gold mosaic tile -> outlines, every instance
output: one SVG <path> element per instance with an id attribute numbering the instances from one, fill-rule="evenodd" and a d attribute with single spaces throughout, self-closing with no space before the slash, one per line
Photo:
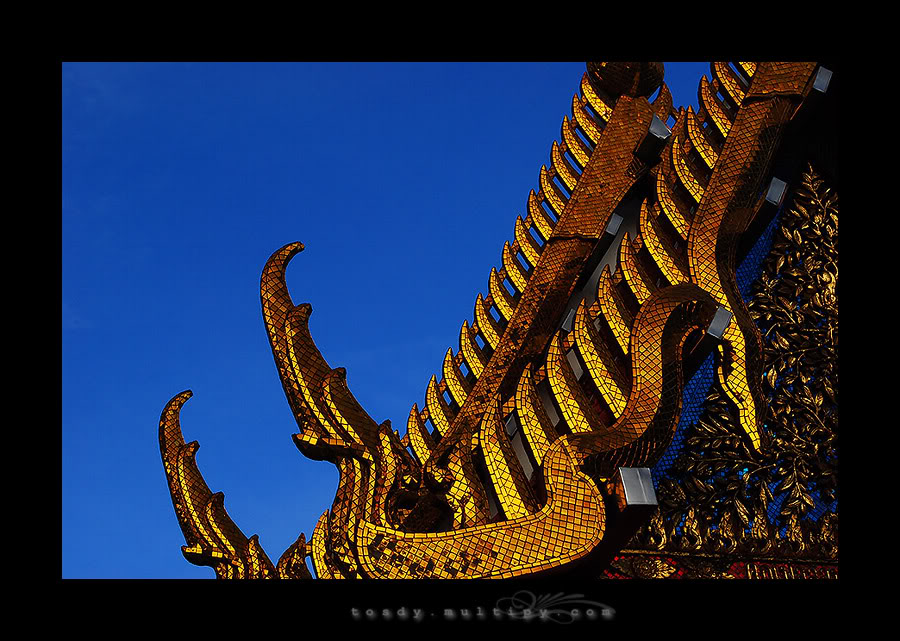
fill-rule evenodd
<path id="1" fill-rule="evenodd" d="M 279 376 L 300 431 L 293 439 L 304 455 L 336 464 L 340 479 L 332 508 L 320 517 L 308 546 L 302 534 L 274 565 L 254 537 L 247 539 L 225 513 L 222 495 L 210 492 L 196 466 L 197 443 L 184 444 L 177 415 L 190 392 L 172 398 L 160 420 L 160 449 L 175 511 L 186 540 L 185 557 L 193 563 L 212 566 L 219 578 L 310 578 L 304 559 L 311 555 L 318 578 L 510 578 L 545 571 L 585 557 L 608 537 L 608 505 L 626 508 L 615 481 L 618 467 L 644 467 L 659 459 L 671 442 L 681 409 L 683 348 L 688 337 L 706 330 L 720 305 L 734 314 L 719 346 L 717 379 L 753 449 L 760 447 L 761 338 L 736 288 L 734 244 L 754 216 L 779 136 L 809 90 L 814 63 L 734 63 L 714 62 L 699 86 L 701 109 L 675 110 L 657 63 L 590 63 L 550 157 L 538 174 L 539 190 L 529 192 L 526 218 L 516 217 L 513 241 L 504 243 L 501 269 L 491 268 L 486 298 L 478 294 L 472 321 L 463 321 L 457 354 L 447 349 L 439 377 L 429 379 L 422 412 L 413 404 L 403 438 L 387 422 L 377 425 L 351 395 L 343 368 L 331 369 L 309 335 L 310 305 L 293 305 L 284 282 L 286 265 L 303 248 L 298 242 L 283 247 L 266 262 L 261 281 L 263 315 Z M 626 233 L 617 249 L 618 267 L 601 271 L 594 302 L 575 299 L 572 331 L 561 329 L 564 314 L 616 207 L 636 187 L 644 190 L 636 238 Z M 677 119 L 658 163 L 646 164 L 635 155 L 654 117 Z M 654 564 L 652 572 L 665 576 L 671 566 Z M 683 526 L 691 533 L 697 526 L 692 515 Z M 662 229 L 670 223 L 680 241 Z M 753 81 L 746 90 L 740 73 Z M 652 105 L 646 98 L 660 87 Z"/>

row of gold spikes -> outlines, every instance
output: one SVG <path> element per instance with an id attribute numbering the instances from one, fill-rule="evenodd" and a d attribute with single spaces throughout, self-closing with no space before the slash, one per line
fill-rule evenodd
<path id="1" fill-rule="evenodd" d="M 642 202 L 638 235 L 632 242 L 625 233 L 619 249 L 619 265 L 612 276 L 606 268 L 598 283 L 597 300 L 589 307 L 582 301 L 577 310 L 572 333 L 558 332 L 552 341 L 543 370 L 562 415 L 561 419 L 571 432 L 582 432 L 600 424 L 564 356 L 572 349 L 576 349 L 590 377 L 616 419 L 622 414 L 630 390 L 627 380 L 612 359 L 612 351 L 596 331 L 593 323 L 603 316 L 623 353 L 628 356 L 632 320 L 619 297 L 616 285 L 624 280 L 640 306 L 656 288 L 637 256 L 643 247 L 670 285 L 688 281 L 685 252 L 675 250 L 659 231 L 657 219 L 672 212 L 659 207 L 658 198 Z M 674 129 L 675 135 L 667 168 L 698 204 L 708 174 L 698 179 L 684 158 L 694 148 L 710 174 L 719 154 L 701 127 L 693 108 L 679 110 Z M 534 389 L 532 368 L 528 367 L 523 372 L 513 401 L 526 441 L 538 466 L 558 433 L 552 426 Z M 517 462 L 509 460 L 498 441 L 482 438 L 481 444 L 498 500 L 508 518 L 532 512 L 536 509 L 529 492 L 515 491 Z M 744 95 L 728 63 L 715 62 L 711 64 L 716 83 L 724 87 L 739 106 Z M 749 78 L 755 71 L 755 63 L 738 63 Z M 717 90 L 704 79 L 701 83 L 701 100 L 711 92 L 702 92 L 705 86 Z M 732 121 L 722 108 L 728 126 L 719 130 L 726 137 Z M 501 418 L 511 410 L 508 399 L 502 406 Z M 683 215 L 679 218 L 684 221 L 683 240 L 687 237 L 687 223 Z M 485 428 L 496 434 L 496 426 L 490 425 Z M 701 111 L 705 117 L 711 110 L 705 107 Z M 669 219 L 680 232 L 678 221 Z M 664 189 L 669 184 L 662 175 Z"/>
<path id="2" fill-rule="evenodd" d="M 742 80 L 727 62 L 711 62 L 711 82 L 706 76 L 702 77 L 698 91 L 700 110 L 696 114 L 691 106 L 680 110 L 673 131 L 673 144 L 657 175 L 655 208 L 659 208 L 682 238 L 686 242 L 691 212 L 684 209 L 697 205 L 702 197 L 706 181 L 714 166 L 723 143 L 733 123 L 733 113 L 725 108 L 716 94 L 721 90 L 737 105 L 741 104 L 745 94 L 741 82 L 749 83 L 756 68 L 755 63 L 738 62 L 738 67 L 745 74 Z M 681 186 L 692 202 L 686 203 L 674 195 L 674 184 Z M 664 274 L 674 275 L 667 260 L 660 257 L 661 268 Z M 698 166 L 688 160 L 693 150 L 701 160 L 703 166 Z M 648 248 L 658 253 L 661 245 L 654 239 Z M 718 134 L 713 134 L 708 131 L 713 129 Z"/>
<path id="3" fill-rule="evenodd" d="M 562 214 L 569 197 L 555 182 L 556 177 L 571 192 L 587 163 L 593 146 L 597 144 L 602 127 L 597 122 L 598 117 L 605 125 L 612 112 L 612 106 L 591 88 L 586 72 L 581 81 L 581 97 L 576 93 L 573 98 L 572 118 L 564 117 L 561 129 L 562 143 L 553 141 L 550 167 L 542 166 L 539 175 L 540 190 L 529 192 L 528 211 L 524 219 L 519 215 L 515 222 L 513 243 L 505 242 L 502 254 L 503 265 L 500 269 L 492 268 L 489 278 L 489 292 L 487 296 L 479 294 L 476 300 L 473 321 L 463 323 L 460 333 L 459 350 L 455 356 L 449 348 L 443 362 L 441 379 L 432 376 L 426 391 L 426 401 L 421 413 L 415 404 L 408 420 L 408 441 L 419 459 L 428 458 L 435 443 L 424 422 L 429 419 L 439 435 L 452 421 L 452 410 L 444 398 L 445 391 L 461 407 L 472 385 L 460 370 L 463 362 L 477 381 L 489 358 L 474 338 L 479 334 L 487 347 L 494 350 L 502 337 L 503 327 L 513 315 L 518 297 L 523 292 L 558 219 Z M 517 294 L 511 295 L 502 284 L 507 278 Z M 520 252 L 529 268 L 525 270 L 516 257 Z M 493 306 L 502 320 L 496 321 L 489 312 Z M 546 203 L 555 216 L 555 221 L 544 209 L 541 203 Z M 538 243 L 530 232 L 532 228 L 543 242 Z M 565 158 L 566 151 L 574 158 L 574 163 Z M 591 143 L 589 147 L 579 134 Z"/>
<path id="4" fill-rule="evenodd" d="M 701 151 L 694 138 L 685 134 L 696 122 L 696 116 L 691 108 L 679 110 L 673 130 L 674 139 L 668 156 L 659 168 L 656 197 L 647 199 L 642 203 L 637 237 L 631 243 L 626 233 L 619 248 L 619 264 L 614 274 L 604 269 L 598 284 L 597 300 L 585 316 L 585 321 L 597 322 L 597 317 L 602 315 L 624 357 L 628 357 L 632 318 L 616 286 L 623 280 L 640 306 L 657 287 L 645 270 L 639 257 L 640 251 L 646 247 L 646 253 L 659 270 L 668 284 L 673 285 L 689 280 L 685 248 L 677 250 L 660 231 L 658 220 L 660 216 L 666 216 L 685 241 L 687 237 L 688 227 L 687 217 L 671 193 L 669 185 L 677 182 L 699 202 L 703 188 L 700 181 L 709 179 L 707 174 L 697 178 L 685 160 L 685 155 L 695 148 L 703 158 L 703 152 L 714 151 L 710 145 Z M 612 384 L 613 378 L 606 367 L 592 377 L 605 401 L 617 417 L 623 406 L 621 388 Z M 586 363 L 598 363 L 584 339 L 585 334 L 582 330 L 579 353 Z M 707 167 L 710 174 L 717 156 L 706 156 L 710 163 Z M 712 69 L 720 68 L 727 63 L 712 63 Z M 707 141 L 701 129 L 702 140 Z M 616 346 L 607 346 L 611 352 Z"/>

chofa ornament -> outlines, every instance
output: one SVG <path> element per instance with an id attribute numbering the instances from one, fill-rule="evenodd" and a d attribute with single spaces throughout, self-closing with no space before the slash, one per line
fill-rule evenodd
<path id="1" fill-rule="evenodd" d="M 182 551 L 189 562 L 212 567 L 219 578 L 311 578 L 305 559 L 311 557 L 317 578 L 504 578 L 590 567 L 598 575 L 643 525 L 660 519 L 648 470 L 669 448 L 679 421 L 685 378 L 703 354 L 715 354 L 716 382 L 748 457 L 757 460 L 771 447 L 764 429 L 764 339 L 737 286 L 737 248 L 743 234 L 767 211 L 771 163 L 784 130 L 812 90 L 820 67 L 814 63 L 711 63 L 712 80 L 700 80 L 700 109 L 675 109 L 659 63 L 589 63 L 552 153 L 527 201 L 528 214 L 515 220 L 513 240 L 503 246 L 501 267 L 491 269 L 487 294 L 477 296 L 473 320 L 462 322 L 458 352 L 446 351 L 441 376 L 430 379 L 421 408 L 414 403 L 403 436 L 386 421 L 377 424 L 351 395 L 343 368 L 332 369 L 314 344 L 308 325 L 312 307 L 292 302 L 285 280 L 286 265 L 304 249 L 300 242 L 286 245 L 268 259 L 260 279 L 263 318 L 283 389 L 300 430 L 293 441 L 305 456 L 336 465 L 340 481 L 332 508 L 322 514 L 308 542 L 303 535 L 273 564 L 254 535 L 248 539 L 225 512 L 221 493 L 211 493 L 196 465 L 197 442 L 184 443 L 178 412 L 192 393 L 183 391 L 167 404 L 160 422 L 160 447 L 175 511 L 187 543 Z M 675 570 L 665 560 L 616 561 L 641 576 L 666 577 Z"/>

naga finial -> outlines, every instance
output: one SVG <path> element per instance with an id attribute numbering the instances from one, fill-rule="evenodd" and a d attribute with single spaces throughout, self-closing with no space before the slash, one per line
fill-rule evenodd
<path id="1" fill-rule="evenodd" d="M 196 443 L 184 444 L 176 412 L 188 395 L 179 395 L 167 406 L 160 424 L 161 451 L 176 513 L 185 535 L 187 560 L 213 566 L 220 577 L 308 578 L 305 557 L 311 555 L 318 578 L 504 578 L 555 572 L 595 571 L 619 552 L 658 505 L 650 468 L 670 449 L 680 422 L 688 362 L 698 362 L 715 342 L 718 383 L 753 451 L 762 450 L 762 340 L 738 286 L 738 243 L 766 205 L 765 190 L 777 146 L 817 68 L 814 63 L 738 63 L 744 77 L 726 62 L 712 62 L 713 81 L 700 80 L 700 110 L 673 109 L 661 62 L 589 62 L 558 142 L 552 144 L 550 166 L 540 167 L 540 189 L 529 192 L 527 215 L 516 217 L 514 241 L 504 244 L 502 268 L 491 268 L 488 294 L 477 296 L 473 320 L 462 322 L 458 352 L 446 351 L 441 377 L 429 379 L 424 405 L 412 404 L 405 437 L 369 416 L 348 389 L 344 368 L 331 368 L 309 333 L 310 305 L 293 303 L 285 281 L 286 265 L 304 246 L 294 242 L 273 253 L 261 275 L 262 312 L 280 379 L 300 431 L 293 439 L 304 456 L 336 464 L 340 476 L 332 508 L 321 516 L 308 545 L 302 535 L 276 565 L 235 526 L 200 476 L 195 461 Z M 650 164 L 642 150 L 650 128 L 662 117 L 675 120 Z M 691 506 L 683 528 L 691 550 L 703 544 L 698 512 Z M 723 520 L 722 538 L 738 520 L 748 527 L 749 507 Z"/>

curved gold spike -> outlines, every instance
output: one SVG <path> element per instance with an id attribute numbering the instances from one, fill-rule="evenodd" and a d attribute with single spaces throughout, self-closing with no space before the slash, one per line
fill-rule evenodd
<path id="1" fill-rule="evenodd" d="M 671 189 L 665 177 L 664 172 L 660 171 L 657 177 L 656 193 L 661 209 L 683 240 L 687 240 L 689 229 L 688 223 L 680 208 L 672 196 Z"/>
<path id="2" fill-rule="evenodd" d="M 515 400 L 517 418 L 536 462 L 540 466 L 553 441 L 558 438 L 558 434 L 553 427 L 535 388 L 533 380 L 532 365 L 528 364 L 524 369 L 517 385 Z"/>
<path id="3" fill-rule="evenodd" d="M 451 418 L 449 415 L 449 411 L 439 391 L 436 377 L 433 374 L 427 386 L 426 395 L 426 408 L 433 424 L 440 436 L 448 433 L 450 426 Z"/>
<path id="4" fill-rule="evenodd" d="M 712 63 L 714 75 L 720 84 L 738 108 L 742 103 L 745 96 L 745 93 L 734 73 L 727 62 L 720 61 L 716 61 Z"/>
<path id="5" fill-rule="evenodd" d="M 631 242 L 629 242 L 629 234 L 625 232 L 619 251 L 619 262 L 627 284 L 635 296 L 639 304 L 643 304 L 650 296 L 652 283 L 648 283 L 639 271 L 634 248 Z"/>
<path id="6" fill-rule="evenodd" d="M 549 216 L 540 205 L 536 193 L 531 189 L 528 199 L 528 217 L 546 243 L 546 241 L 551 236 L 555 223 L 549 219 Z"/>
<path id="7" fill-rule="evenodd" d="M 746 74 L 748 78 L 752 79 L 756 72 L 757 66 L 757 62 L 739 62 L 737 63 Z"/>
<path id="8" fill-rule="evenodd" d="M 442 371 L 445 380 L 449 388 L 451 395 L 456 402 L 458 406 L 462 407 L 468 395 L 468 385 L 454 361 L 452 349 L 448 348 L 443 362 Z"/>
<path id="9" fill-rule="evenodd" d="M 258 542 L 258 536 L 255 535 L 250 538 L 246 547 L 246 554 L 248 569 L 251 576 L 258 576 L 263 572 L 270 572 L 275 575 L 275 569 L 267 558 L 265 559 L 270 567 L 266 567 L 263 559 L 264 553 Z"/>
<path id="10" fill-rule="evenodd" d="M 304 559 L 308 556 L 305 534 L 301 533 L 295 542 L 288 547 L 284 552 L 277 563 L 276 568 L 279 578 L 284 579 L 313 579 Z"/>
<path id="11" fill-rule="evenodd" d="M 256 537 L 247 538 L 225 511 L 222 492 L 212 493 L 205 481 L 196 463 L 197 442 L 185 443 L 180 424 L 180 411 L 184 404 L 193 394 L 188 390 L 173 397 L 166 405 L 161 415 L 159 426 L 159 440 L 161 456 L 173 506 L 187 545 L 182 547 L 182 552 L 188 562 L 213 568 L 217 578 L 277 578 L 275 568 L 261 547 L 249 545 Z"/>
<path id="12" fill-rule="evenodd" d="M 583 299 L 577 310 L 574 325 L 574 339 L 576 347 L 586 366 L 588 373 L 617 420 L 626 407 L 628 388 L 605 343 L 600 337 L 593 325 L 589 320 L 585 302 Z"/>
<path id="13" fill-rule="evenodd" d="M 537 511 L 537 506 L 520 466 L 510 445 L 499 413 L 499 399 L 490 402 L 481 423 L 479 443 L 489 475 L 504 517 L 508 519 L 524 516 Z"/>
<path id="14" fill-rule="evenodd" d="M 546 369 L 551 390 L 568 428 L 574 433 L 588 432 L 603 426 L 574 376 L 561 344 L 561 336 L 558 331 L 550 343 L 546 364 Z"/>
<path id="15" fill-rule="evenodd" d="M 528 275 L 523 272 L 520 264 L 517 259 L 513 256 L 510 244 L 506 241 L 503 248 L 502 259 L 504 268 L 507 275 L 510 279 L 515 287 L 520 293 L 524 292 L 528 282 Z"/>
<path id="16" fill-rule="evenodd" d="M 522 219 L 521 216 L 517 216 L 515 227 L 515 238 L 521 252 L 533 268 L 537 265 L 542 249 L 538 247 L 536 242 L 528 232 Z"/>
<path id="17" fill-rule="evenodd" d="M 673 108 L 673 98 L 667 85 L 664 81 L 660 87 L 660 91 L 657 97 L 651 104 L 656 114 L 661 120 L 665 122 L 671 113 Z"/>
<path id="18" fill-rule="evenodd" d="M 647 248 L 652 258 L 671 286 L 683 282 L 687 282 L 689 278 L 686 267 L 683 267 L 677 259 L 675 251 L 664 242 L 657 226 L 657 212 L 651 212 L 651 208 L 646 199 L 642 202 L 640 214 L 639 227 Z"/>
<path id="19" fill-rule="evenodd" d="M 559 144 L 554 140 L 551 150 L 551 163 L 555 172 L 570 191 L 573 191 L 579 177 L 580 177 L 569 164 L 562 154 Z"/>
<path id="20" fill-rule="evenodd" d="M 474 312 L 475 322 L 486 341 L 489 346 L 494 350 L 499 343 L 501 332 L 495 321 L 485 309 L 485 301 L 479 292 L 475 305 Z"/>
<path id="21" fill-rule="evenodd" d="M 568 198 L 562 194 L 558 187 L 552 181 L 549 173 L 544 165 L 541 166 L 539 182 L 544 199 L 551 207 L 556 215 L 557 219 L 562 215 Z"/>
<path id="22" fill-rule="evenodd" d="M 426 428 L 416 404 L 414 404 L 409 415 L 407 425 L 407 432 L 410 444 L 420 463 L 423 464 L 428 460 L 435 446 L 433 438 Z"/>
<path id="23" fill-rule="evenodd" d="M 588 74 L 584 72 L 581 82 L 581 90 L 585 100 L 597 114 L 604 123 L 608 123 L 611 117 L 614 106 L 608 105 L 594 90 L 589 81 Z"/>
<path id="24" fill-rule="evenodd" d="M 671 157 L 677 178 L 696 203 L 699 203 L 702 198 L 704 191 L 703 187 L 694 175 L 692 170 L 687 164 L 682 147 L 682 140 L 678 134 L 676 134 L 671 145 Z"/>
<path id="25" fill-rule="evenodd" d="M 321 355 L 310 334 L 308 323 L 312 309 L 309 304 L 294 305 L 286 286 L 285 273 L 289 261 L 304 248 L 300 243 L 292 243 L 278 250 L 267 261 L 261 279 L 261 295 L 264 320 L 283 387 L 302 434 L 293 441 L 305 453 L 323 447 L 332 451 L 343 450 L 342 455 L 361 456 L 371 461 L 378 447 L 377 425 L 360 406 L 346 386 L 345 371 L 339 368 L 336 374 Z M 329 455 L 320 450 L 315 455 Z"/>
<path id="26" fill-rule="evenodd" d="M 692 106 L 688 106 L 686 118 L 688 137 L 691 143 L 696 150 L 708 169 L 712 170 L 719 155 L 707 139 L 697 119 Z"/>
<path id="27" fill-rule="evenodd" d="M 565 116 L 561 128 L 561 132 L 562 138 L 568 150 L 580 166 L 582 170 L 587 166 L 591 152 L 575 132 L 573 123 Z"/>
<path id="28" fill-rule="evenodd" d="M 460 333 L 460 349 L 467 364 L 469 369 L 477 379 L 483 371 L 486 364 L 485 360 L 480 351 L 474 344 L 467 321 L 464 321 Z"/>
<path id="29" fill-rule="evenodd" d="M 301 579 L 311 580 L 313 577 L 308 568 L 305 561 L 306 557 L 309 556 L 305 535 L 301 533 L 295 542 L 286 549 L 280 558 L 276 566 L 276 570 L 279 578 L 292 580 Z"/>
<path id="30" fill-rule="evenodd" d="M 303 429 L 315 432 L 318 437 L 328 437 L 328 432 L 318 422 L 307 407 L 293 374 L 293 365 L 288 353 L 287 340 L 284 330 L 289 312 L 295 308 L 286 285 L 285 276 L 287 265 L 293 257 L 304 249 L 302 242 L 288 244 L 272 254 L 266 263 L 261 276 L 260 292 L 263 317 L 279 376 L 292 412 L 299 424 L 304 425 Z"/>
<path id="31" fill-rule="evenodd" d="M 573 97 L 572 108 L 573 117 L 577 126 L 580 128 L 592 145 L 596 145 L 599 140 L 601 132 L 589 114 L 584 111 L 583 104 L 576 93 Z"/>
<path id="32" fill-rule="evenodd" d="M 720 133 L 723 138 L 727 137 L 732 124 L 729 117 L 712 90 L 710 83 L 706 76 L 701 77 L 699 92 L 699 100 L 705 112 L 710 118 L 713 124 Z"/>
<path id="33" fill-rule="evenodd" d="M 291 259 L 303 249 L 302 243 L 290 243 L 271 255 L 264 268 L 261 280 L 261 298 L 264 320 L 281 381 L 293 412 L 307 439 L 330 438 L 343 441 L 345 434 L 336 427 L 327 413 L 326 405 L 322 397 L 322 383 L 331 369 L 322 357 L 315 345 L 309 332 L 308 319 L 312 309 L 309 304 L 293 305 L 285 280 L 286 268 Z"/>
<path id="34" fill-rule="evenodd" d="M 508 322 L 512 317 L 516 304 L 502 284 L 497 269 L 492 267 L 489 279 L 489 289 L 493 304 L 497 309 L 503 319 Z"/>
<path id="35" fill-rule="evenodd" d="M 628 355 L 630 336 L 630 323 L 626 322 L 621 311 L 619 298 L 611 279 L 608 264 L 601 273 L 598 283 L 598 300 L 603 314 L 623 353 Z"/>

